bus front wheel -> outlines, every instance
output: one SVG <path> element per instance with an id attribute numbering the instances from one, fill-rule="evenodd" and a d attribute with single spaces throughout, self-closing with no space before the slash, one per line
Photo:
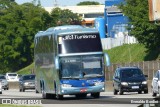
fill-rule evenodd
<path id="1" fill-rule="evenodd" d="M 47 95 L 44 91 L 43 89 L 42 92 L 42 98 L 45 99 L 48 97 L 45 95 Z"/>
<path id="2" fill-rule="evenodd" d="M 45 91 L 44 81 L 41 81 L 41 85 L 40 83 L 41 87 L 42 97 L 44 99 L 48 99 L 48 95 Z"/>
<path id="3" fill-rule="evenodd" d="M 42 98 L 45 99 L 50 99 L 55 98 L 53 94 L 49 94 L 43 91 L 42 92 Z"/>

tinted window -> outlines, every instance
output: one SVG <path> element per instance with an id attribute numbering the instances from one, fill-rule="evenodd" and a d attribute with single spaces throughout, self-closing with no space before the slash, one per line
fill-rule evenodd
<path id="1" fill-rule="evenodd" d="M 5 76 L 0 76 L 0 79 L 5 79 Z"/>
<path id="2" fill-rule="evenodd" d="M 8 74 L 8 76 L 17 76 L 17 74 Z"/>
<path id="3" fill-rule="evenodd" d="M 70 53 L 85 52 L 95 52 L 102 51 L 101 41 L 99 35 L 100 34 L 95 33 L 97 34 L 72 34 L 61 36 L 60 36 L 58 40 L 59 44 L 58 46 L 59 50 L 59 53 Z"/>
<path id="4" fill-rule="evenodd" d="M 118 69 L 117 73 L 117 77 L 120 78 L 120 73 Z"/>
<path id="5" fill-rule="evenodd" d="M 53 44 L 54 46 L 53 39 L 53 35 L 45 35 L 47 36 L 43 36 L 36 38 L 34 42 L 35 42 L 35 53 L 49 53 L 54 52 L 53 47 L 54 47 Z"/>
<path id="6" fill-rule="evenodd" d="M 143 74 L 141 70 L 139 69 L 123 69 L 122 68 L 121 73 L 122 78 L 128 78 L 132 77 L 143 76 Z"/>
<path id="7" fill-rule="evenodd" d="M 35 75 L 28 75 L 30 76 L 25 76 L 24 75 L 23 80 L 35 80 Z"/>

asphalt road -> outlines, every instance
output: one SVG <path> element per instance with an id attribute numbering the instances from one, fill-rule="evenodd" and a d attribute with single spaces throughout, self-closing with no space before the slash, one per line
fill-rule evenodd
<path id="1" fill-rule="evenodd" d="M 93 98 L 89 96 L 88 94 L 86 98 L 76 99 L 75 96 L 71 95 L 73 96 L 66 95 L 63 100 L 51 99 L 42 99 L 41 95 L 40 93 L 36 94 L 34 90 L 28 90 L 25 92 L 19 92 L 19 90 L 17 89 L 12 89 L 8 90 L 3 90 L 2 95 L 0 95 L 0 100 L 5 99 L 9 99 L 13 100 L 10 102 L 17 104 L 22 104 L 27 105 L 25 104 L 31 105 L 35 105 L 33 104 L 34 102 L 36 106 L 37 105 L 44 107 L 53 107 L 54 104 L 54 107 L 73 107 L 77 106 L 75 107 L 98 107 L 98 106 L 102 107 L 107 105 L 109 107 L 136 107 L 140 105 L 140 104 L 135 103 L 135 101 L 145 101 L 145 102 L 149 100 L 150 101 L 154 101 L 152 96 L 151 93 L 147 94 L 129 93 L 124 93 L 124 95 L 113 95 L 113 92 L 102 92 L 100 98 L 96 99 Z M 25 102 L 26 100 L 28 101 L 28 100 L 32 102 L 29 104 Z M 21 102 L 18 102 L 19 101 Z"/>

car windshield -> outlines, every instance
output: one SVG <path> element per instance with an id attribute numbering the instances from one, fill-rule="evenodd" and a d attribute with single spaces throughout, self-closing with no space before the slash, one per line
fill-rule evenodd
<path id="1" fill-rule="evenodd" d="M 8 74 L 8 76 L 17 76 L 17 74 Z"/>
<path id="2" fill-rule="evenodd" d="M 61 65 L 60 70 L 61 68 L 60 73 L 62 78 L 80 78 L 80 76 L 85 77 L 92 77 L 103 76 L 102 63 L 102 56 L 98 55 L 98 56 L 96 55 L 94 56 L 81 56 L 69 57 L 65 57 L 61 58 Z"/>
<path id="3" fill-rule="evenodd" d="M 0 79 L 6 79 L 5 76 L 0 76 Z"/>
<path id="4" fill-rule="evenodd" d="M 35 75 L 27 75 L 29 76 L 25 76 L 24 75 L 23 80 L 35 80 Z"/>
<path id="5" fill-rule="evenodd" d="M 141 70 L 139 69 L 123 69 L 121 72 L 122 79 L 123 78 L 129 78 L 136 77 L 143 76 L 143 74 Z"/>

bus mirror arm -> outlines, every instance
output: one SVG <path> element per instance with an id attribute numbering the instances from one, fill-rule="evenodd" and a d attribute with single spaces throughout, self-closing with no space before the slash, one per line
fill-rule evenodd
<path id="1" fill-rule="evenodd" d="M 55 60 L 55 67 L 58 71 L 59 69 L 59 59 L 56 55 Z"/>
<path id="2" fill-rule="evenodd" d="M 106 66 L 110 66 L 110 59 L 108 54 L 106 53 L 104 54 L 105 58 Z"/>

